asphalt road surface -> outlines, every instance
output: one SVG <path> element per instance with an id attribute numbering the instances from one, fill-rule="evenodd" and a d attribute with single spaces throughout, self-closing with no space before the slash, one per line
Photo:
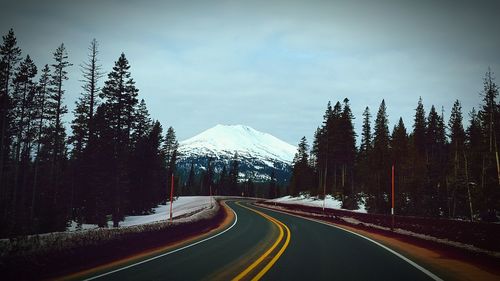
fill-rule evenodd
<path id="1" fill-rule="evenodd" d="M 236 213 L 236 220 L 225 229 L 210 237 L 142 261 L 135 261 L 127 265 L 84 277 L 88 280 L 259 280 L 431 280 L 440 280 L 436 276 L 408 260 L 373 242 L 354 234 L 328 225 L 291 215 L 253 206 L 247 201 L 227 203 Z"/>

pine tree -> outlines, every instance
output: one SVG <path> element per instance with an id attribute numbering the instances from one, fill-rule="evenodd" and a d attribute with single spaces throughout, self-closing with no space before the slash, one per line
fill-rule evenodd
<path id="1" fill-rule="evenodd" d="M 339 160 L 341 171 L 341 180 L 343 207 L 349 209 L 356 209 L 354 189 L 354 164 L 356 153 L 356 136 L 354 129 L 353 121 L 354 117 L 350 108 L 349 101 L 346 97 L 344 103 L 343 110 L 341 114 L 341 118 L 339 124 L 339 129 L 343 133 L 339 139 Z"/>
<path id="2" fill-rule="evenodd" d="M 416 110 L 414 121 L 413 129 L 413 142 L 417 152 L 417 154 L 421 155 L 425 154 L 426 142 L 425 144 L 426 136 L 425 138 L 427 124 L 426 123 L 425 113 L 423 105 L 422 99 L 420 96 Z"/>
<path id="3" fill-rule="evenodd" d="M 358 180 L 359 187 L 362 192 L 366 194 L 370 192 L 368 187 L 372 184 L 373 180 L 371 169 L 370 159 L 373 147 L 373 139 L 371 127 L 371 117 L 370 111 L 368 105 L 363 112 L 363 117 L 362 134 L 359 152 L 357 155 L 356 176 Z"/>
<path id="4" fill-rule="evenodd" d="M 46 101 L 46 109 L 47 131 L 42 148 L 41 154 L 47 155 L 49 162 L 43 165 L 49 165 L 47 177 L 42 192 L 45 196 L 43 209 L 46 213 L 42 215 L 46 220 L 42 222 L 42 229 L 49 230 L 61 230 L 65 228 L 67 217 L 66 205 L 69 200 L 66 196 L 66 189 L 63 189 L 62 176 L 64 163 L 66 159 L 66 135 L 63 123 L 63 115 L 67 113 L 67 107 L 63 104 L 64 94 L 64 81 L 68 80 L 68 69 L 72 64 L 68 62 L 68 56 L 63 43 L 53 52 L 54 63 L 51 64 L 52 70 L 49 85 L 49 95 Z"/>
<path id="5" fill-rule="evenodd" d="M 432 106 L 427 119 L 426 140 L 426 153 L 427 171 L 425 187 L 421 203 L 424 205 L 425 215 L 432 216 L 439 216 L 440 210 L 440 206 L 444 204 L 445 174 L 443 167 L 446 167 L 444 148 L 446 144 L 444 129 L 444 123 L 442 119 L 438 114 L 434 106 Z"/>
<path id="6" fill-rule="evenodd" d="M 18 63 L 21 59 L 21 50 L 17 45 L 17 41 L 13 29 L 9 29 L 9 33 L 2 37 L 3 43 L 0 47 L 0 53 L 1 57 L 0 64 L 0 187 L 0 206 L 8 206 L 7 202 L 9 202 L 6 188 L 8 184 L 4 177 L 5 164 L 8 160 L 10 152 L 10 148 L 12 137 L 12 133 L 9 126 L 10 122 L 9 118 L 11 109 L 12 108 L 11 101 L 12 90 L 10 86 L 14 77 L 14 72 Z M 6 213 L 6 209 L 0 210 L 4 214 Z"/>
<path id="7" fill-rule="evenodd" d="M 365 157 L 367 156 L 372 147 L 372 143 L 371 124 L 371 116 L 368 105 L 364 110 L 363 114 L 363 118 L 362 135 L 359 153 Z"/>
<path id="8" fill-rule="evenodd" d="M 465 146 L 465 142 L 466 134 L 462 123 L 463 119 L 462 114 L 462 107 L 460 101 L 456 100 L 453 106 L 448 126 L 450 131 L 449 135 L 450 139 L 450 170 L 449 174 L 451 191 L 448 191 L 448 198 L 452 198 L 446 202 L 449 216 L 454 217 L 456 216 L 457 205 L 461 216 L 464 216 L 469 208 L 467 202 L 469 200 L 467 191 L 468 187 L 466 169 L 465 165 L 466 161 Z"/>
<path id="9" fill-rule="evenodd" d="M 414 120 L 413 131 L 410 137 L 410 153 L 409 151 L 410 160 L 409 169 L 411 173 L 410 178 L 409 193 L 411 193 L 408 211 L 412 215 L 420 215 L 424 208 L 422 205 L 424 193 L 424 186 L 426 183 L 427 174 L 426 143 L 426 129 L 427 125 L 422 98 L 419 98 L 418 104 L 416 110 Z"/>
<path id="10" fill-rule="evenodd" d="M 97 47 L 99 46 L 95 38 L 90 42 L 88 60 L 79 66 L 83 76 L 82 82 L 83 82 L 82 88 L 83 92 L 76 103 L 74 114 L 75 118 L 72 122 L 71 127 L 73 131 L 70 141 L 73 145 L 73 157 L 79 158 L 78 157 L 89 144 L 91 138 L 94 138 L 93 120 L 94 118 L 96 108 L 99 102 L 97 93 L 100 91 L 98 84 L 99 79 L 102 78 L 101 67 L 98 62 L 97 56 L 98 52 Z"/>
<path id="11" fill-rule="evenodd" d="M 290 182 L 290 186 L 289 193 L 292 195 L 297 195 L 301 192 L 308 191 L 312 190 L 312 186 L 311 175 L 312 170 L 309 165 L 309 157 L 308 153 L 309 149 L 306 139 L 304 135 L 299 143 L 298 148 L 293 160 L 292 176 Z"/>
<path id="12" fill-rule="evenodd" d="M 500 118 L 498 110 L 500 106 L 497 102 L 499 89 L 495 81 L 494 75 L 489 68 L 483 80 L 484 89 L 482 93 L 483 103 L 478 113 L 478 118 L 481 124 L 482 138 L 482 148 L 481 189 L 482 199 L 480 204 L 481 210 L 480 210 L 482 218 L 486 220 L 495 219 L 495 210 L 500 210 L 500 170 L 498 157 L 497 124 Z"/>
<path id="13" fill-rule="evenodd" d="M 67 61 L 68 57 L 64 44 L 61 44 L 56 50 L 53 55 L 54 57 L 55 63 L 51 65 L 53 69 L 50 84 L 51 86 L 50 91 L 51 95 L 48 101 L 48 109 L 50 113 L 50 128 L 53 132 L 53 136 L 50 137 L 53 141 L 52 152 L 52 169 L 58 169 L 54 166 L 58 164 L 64 156 L 65 147 L 65 130 L 62 121 L 62 117 L 67 111 L 67 107 L 63 104 L 63 100 L 65 91 L 63 88 L 64 81 L 68 79 L 67 75 L 68 73 L 66 69 L 73 65 Z M 53 175 L 55 182 L 59 181 L 57 175 Z"/>
<path id="14" fill-rule="evenodd" d="M 408 134 L 402 118 L 400 117 L 398 124 L 394 126 L 390 143 L 392 159 L 392 163 L 395 168 L 395 212 L 398 214 L 408 214 L 408 204 L 407 200 L 411 195 L 408 189 L 408 179 L 409 175 L 408 166 L 408 159 L 409 143 Z"/>
<path id="15" fill-rule="evenodd" d="M 195 177 L 194 162 L 192 162 L 190 168 L 186 184 L 185 193 L 185 195 L 189 196 L 190 195 L 197 195 L 195 182 L 196 178 Z M 227 195 L 226 193 L 222 193 L 222 194 Z"/>
<path id="16" fill-rule="evenodd" d="M 123 219 L 126 208 L 126 201 L 129 185 L 127 169 L 127 164 L 129 153 L 132 149 L 131 136 L 135 114 L 134 110 L 137 103 L 138 90 L 135 86 L 135 83 L 131 77 L 130 66 L 123 52 L 116 62 L 113 70 L 108 74 L 108 78 L 102 90 L 103 106 L 106 125 L 109 129 L 109 137 L 111 137 L 113 157 L 113 170 L 114 179 L 112 184 L 113 190 L 111 197 L 113 202 L 113 210 L 112 214 L 114 227 L 118 226 L 119 221 Z"/>
<path id="17" fill-rule="evenodd" d="M 165 141 L 163 147 L 163 152 L 165 156 L 166 161 L 167 161 L 166 165 L 167 169 L 168 181 L 169 187 L 171 184 L 171 174 L 175 177 L 176 169 L 176 163 L 178 155 L 178 142 L 176 138 L 175 131 L 173 127 L 169 127 L 166 134 Z M 175 190 L 179 189 L 175 185 Z"/>
<path id="18" fill-rule="evenodd" d="M 390 186 L 390 165 L 389 142 L 389 135 L 388 122 L 386 110 L 385 100 L 382 100 L 376 117 L 375 124 L 373 146 L 373 155 L 372 170 L 375 176 L 375 180 L 373 184 L 374 190 L 372 193 L 371 203 L 369 207 L 377 212 L 388 212 L 389 208 L 386 200 Z"/>
<path id="19" fill-rule="evenodd" d="M 140 139 L 146 136 L 152 128 L 153 125 L 148 111 L 144 99 L 141 99 L 136 110 L 135 109 L 135 114 L 132 137 L 132 143 L 134 144 Z"/>
<path id="20" fill-rule="evenodd" d="M 46 64 L 43 69 L 38 83 L 38 88 L 35 97 L 35 118 L 36 118 L 34 126 L 36 127 L 36 147 L 33 177 L 33 182 L 30 215 L 32 226 L 36 226 L 34 222 L 38 198 L 39 178 L 39 171 L 40 161 L 42 161 L 42 157 L 41 153 L 43 140 L 46 139 L 46 122 L 47 118 L 46 104 L 49 97 L 50 70 L 48 65 Z"/>
<path id="21" fill-rule="evenodd" d="M 209 157 L 208 156 L 207 163 L 207 167 L 205 171 L 202 176 L 201 181 L 200 192 L 202 196 L 206 196 L 210 195 L 210 191 L 212 187 L 213 189 L 214 183 L 214 167 L 213 158 Z"/>
<path id="22" fill-rule="evenodd" d="M 168 164 L 167 162 L 167 167 L 170 174 L 175 172 L 175 163 L 177 159 L 178 142 L 176 138 L 175 131 L 172 127 L 169 127 L 165 138 L 165 142 L 163 146 L 163 150 L 167 158 Z"/>
<path id="23" fill-rule="evenodd" d="M 28 223 L 23 216 L 25 210 L 27 178 L 26 176 L 29 172 L 29 164 L 31 160 L 31 154 L 33 134 L 33 128 L 34 98 L 36 90 L 36 86 L 34 79 L 38 70 L 28 54 L 20 64 L 15 74 L 12 99 L 13 107 L 12 112 L 11 129 L 14 134 L 13 142 L 14 164 L 14 171 L 13 178 L 14 182 L 12 186 L 11 197 L 12 210 L 10 215 L 13 225 L 20 225 Z M 19 229 L 14 229 L 13 232 L 19 232 Z"/>
<path id="24" fill-rule="evenodd" d="M 229 172 L 228 177 L 228 189 L 230 189 L 229 195 L 235 195 L 235 196 L 239 195 L 238 178 L 239 180 L 239 162 L 238 157 L 239 157 L 237 153 L 235 153 L 232 160 L 231 160 Z"/>
<path id="25" fill-rule="evenodd" d="M 460 196 L 462 194 L 457 194 L 458 200 L 462 197 L 463 206 L 467 204 L 465 201 L 469 201 L 469 207 L 460 208 L 460 202 L 454 203 L 452 207 L 452 213 L 454 217 L 457 216 L 467 217 L 467 210 L 474 212 L 473 207 L 483 203 L 482 194 L 483 189 L 478 188 L 481 184 L 483 178 L 482 175 L 483 168 L 482 145 L 482 133 L 481 124 L 475 108 L 473 108 L 469 114 L 469 124 L 466 131 L 465 146 L 466 153 L 464 155 L 464 175 L 466 183 L 466 187 L 470 190 L 464 190 L 463 196 Z"/>

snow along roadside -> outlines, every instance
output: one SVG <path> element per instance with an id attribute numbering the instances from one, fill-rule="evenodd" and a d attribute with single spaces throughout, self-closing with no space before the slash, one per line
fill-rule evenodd
<path id="1" fill-rule="evenodd" d="M 220 207 L 218 201 L 203 208 L 199 208 L 176 218 L 171 222 L 165 220 L 161 221 L 129 226 L 125 226 L 117 228 L 98 228 L 79 231 L 67 232 L 58 232 L 35 235 L 24 236 L 0 240 L 0 258 L 30 255 L 41 255 L 59 250 L 64 250 L 95 245 L 126 235 L 135 233 L 159 231 L 168 229 L 178 225 L 197 222 L 203 220 L 210 219 L 216 216 Z"/>
<path id="2" fill-rule="evenodd" d="M 361 225 L 372 228 L 417 238 L 424 240 L 431 241 L 451 246 L 472 252 L 485 254 L 492 257 L 496 258 L 500 258 L 500 252 L 492 251 L 476 247 L 477 246 L 472 245 L 435 237 L 402 229 L 396 227 L 392 232 L 390 228 L 381 226 L 374 224 L 363 222 L 353 218 L 348 217 L 336 216 L 337 218 L 350 225 L 356 226 Z M 293 210 L 284 207 L 267 204 L 255 203 L 256 205 L 264 207 L 271 209 L 275 209 L 295 214 L 300 215 L 321 219 L 332 218 L 321 214 L 305 212 L 303 211 Z"/>

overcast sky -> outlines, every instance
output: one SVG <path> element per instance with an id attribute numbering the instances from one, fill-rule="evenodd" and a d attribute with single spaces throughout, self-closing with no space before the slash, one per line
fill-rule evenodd
<path id="1" fill-rule="evenodd" d="M 70 60 L 74 65 L 69 71 L 70 80 L 65 83 L 66 94 L 65 101 L 71 111 L 80 92 L 81 74 L 78 65 L 85 60 L 89 43 L 95 37 L 99 43 L 99 59 L 107 74 L 122 51 L 126 54 L 141 97 L 145 99 L 152 118 L 160 120 L 164 127 L 174 126 L 179 139 L 183 140 L 217 124 L 244 124 L 272 134 L 294 145 L 304 135 L 309 139 L 320 124 L 328 101 L 341 101 L 347 96 L 350 100 L 359 136 L 363 109 L 368 105 L 374 117 L 382 99 L 386 100 L 391 130 L 401 115 L 407 127 L 411 128 L 418 97 L 422 96 L 427 114 L 432 103 L 440 110 L 443 105 L 447 121 L 454 100 L 461 100 L 465 114 L 481 102 L 482 78 L 489 67 L 500 74 L 500 1 L 254 1 L 103 1 L 34 1 L 16 0 L 1 4 L 0 23 L 2 35 L 13 27 L 24 56 L 29 53 L 39 67 L 52 62 L 52 53 L 62 41 L 67 47 Z M 66 123 L 73 117 L 67 114 Z"/>

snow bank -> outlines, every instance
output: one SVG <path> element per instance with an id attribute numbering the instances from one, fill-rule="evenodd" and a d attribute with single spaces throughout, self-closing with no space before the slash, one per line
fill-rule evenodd
<path id="1" fill-rule="evenodd" d="M 175 220 L 201 211 L 208 208 L 215 204 L 212 198 L 208 196 L 182 196 L 173 201 L 173 219 Z M 164 205 L 160 205 L 154 209 L 154 213 L 149 215 L 129 216 L 125 217 L 124 221 L 120 222 L 119 226 L 124 227 L 133 226 L 157 222 L 164 221 L 169 219 L 170 203 Z M 97 225 L 87 224 L 83 224 L 79 229 L 76 222 L 72 221 L 70 226 L 67 229 L 67 231 L 75 231 L 99 228 Z M 108 225 L 109 228 L 113 228 L 113 222 L 109 220 Z"/>
<path id="2" fill-rule="evenodd" d="M 175 217 L 172 222 L 167 222 L 167 207 L 169 211 L 169 204 L 165 205 L 161 205 L 156 209 L 158 213 L 145 216 L 128 216 L 120 227 L 101 228 L 91 225 L 84 225 L 81 231 L 76 231 L 56 232 L 23 236 L 7 239 L 0 239 L 0 258 L 8 256 L 21 256 L 31 254 L 41 254 L 66 249 L 70 249 L 94 245 L 98 245 L 104 241 L 126 236 L 133 233 L 141 233 L 158 231 L 187 223 L 191 223 L 215 217 L 219 209 L 219 204 L 213 200 L 211 204 L 211 197 L 200 196 L 198 197 L 181 197 L 175 201 L 173 206 Z M 70 227 L 76 229 L 76 223 Z"/>
<path id="3" fill-rule="evenodd" d="M 335 209 L 339 209 L 347 211 L 351 211 L 351 210 L 341 209 L 342 201 L 339 200 L 330 195 L 326 195 L 326 201 L 317 197 L 313 197 L 305 195 L 299 195 L 298 197 L 286 196 L 274 199 L 268 200 L 265 202 L 273 202 L 285 204 L 294 204 L 308 206 L 319 207 L 323 207 L 323 203 L 325 206 L 325 208 Z M 358 210 L 352 210 L 353 212 L 367 213 L 364 204 L 360 203 Z"/>
<path id="4" fill-rule="evenodd" d="M 174 219 L 185 216 L 187 214 L 191 214 L 209 208 L 211 204 L 215 204 L 211 197 L 207 196 L 184 196 L 179 198 L 173 202 L 173 217 Z M 133 216 L 129 216 L 125 217 L 124 221 L 120 222 L 120 226 L 131 226 L 167 220 L 169 218 L 170 206 L 170 202 L 165 205 L 160 205 L 154 209 L 154 213 L 149 215 Z M 110 227 L 112 226 L 112 222 L 109 222 Z"/>

